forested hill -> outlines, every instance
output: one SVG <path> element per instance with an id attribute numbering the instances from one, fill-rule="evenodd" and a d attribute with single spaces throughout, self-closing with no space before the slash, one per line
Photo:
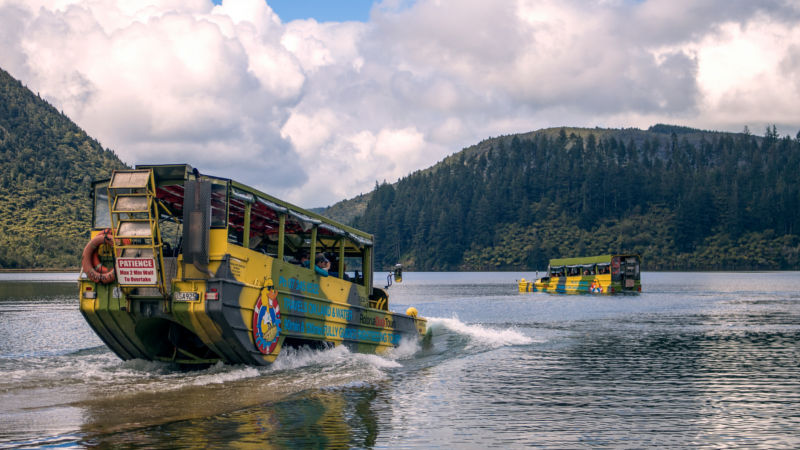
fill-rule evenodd
<path id="1" fill-rule="evenodd" d="M 457 153 L 429 169 L 412 174 L 393 184 L 377 184 L 364 211 L 353 224 L 376 235 L 376 268 L 384 269 L 400 261 L 411 270 L 533 270 L 546 268 L 549 258 L 625 252 L 641 253 L 648 270 L 721 270 L 800 269 L 800 138 L 780 137 L 773 126 L 762 137 L 744 133 L 722 133 L 658 124 L 648 129 L 554 129 L 490 139 Z"/>
<path id="2" fill-rule="evenodd" d="M 91 181 L 108 175 L 112 169 L 125 167 L 118 157 L 91 138 L 73 122 L 0 68 L 0 214 L 0 269 L 19 268 L 78 268 L 80 261 L 80 254 L 88 239 L 91 217 L 89 190 Z"/>
<path id="3" fill-rule="evenodd" d="M 618 252 L 641 252 L 648 270 L 719 269 L 800 269 L 800 132 L 796 138 L 778 136 L 774 127 L 761 136 L 704 131 L 658 124 L 648 130 L 560 128 L 489 139 L 452 156 L 431 168 L 413 173 L 393 185 L 381 184 L 372 192 L 327 211 L 342 219 L 358 214 L 353 224 L 377 235 L 376 268 L 383 269 L 402 261 L 411 270 L 475 270 L 544 269 L 549 258 Z M 63 115 L 0 68 L 0 268 L 77 268 L 88 234 L 91 217 L 89 189 L 92 180 L 106 177 L 112 169 L 125 167 L 122 162 Z"/>

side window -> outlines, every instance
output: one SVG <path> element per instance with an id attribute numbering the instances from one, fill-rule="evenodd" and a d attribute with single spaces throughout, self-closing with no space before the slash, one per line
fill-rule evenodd
<path id="1" fill-rule="evenodd" d="M 249 248 L 256 251 L 272 256 L 278 256 L 279 213 L 274 209 L 279 207 L 262 199 L 258 199 L 251 205 L 250 220 L 250 225 Z M 295 251 L 298 245 L 302 244 L 302 239 L 294 234 L 297 231 L 287 222 L 284 240 L 289 244 L 284 245 L 288 255 L 294 256 Z M 231 204 L 231 214 L 233 214 L 234 205 L 240 201 L 232 197 Z M 244 208 L 243 202 L 241 207 Z"/>
<path id="2" fill-rule="evenodd" d="M 108 199 L 107 183 L 100 183 L 94 186 L 94 212 L 93 216 L 94 222 L 94 228 L 107 228 L 111 227 L 111 220 Z"/>
<path id="3" fill-rule="evenodd" d="M 345 257 L 345 271 L 346 279 L 354 282 L 358 284 L 363 284 L 364 280 L 363 277 L 364 273 L 363 266 L 363 254 L 358 256 L 349 256 Z"/>
<path id="4" fill-rule="evenodd" d="M 239 200 L 232 198 L 229 203 L 228 228 L 228 242 L 243 246 L 244 238 L 244 229 L 246 210 L 246 205 Z"/>
<path id="5" fill-rule="evenodd" d="M 227 185 L 223 184 L 212 184 L 211 199 L 211 207 L 212 211 L 211 216 L 211 228 L 225 228 L 227 225 L 227 218 L 228 214 L 227 207 Z"/>
<path id="6" fill-rule="evenodd" d="M 621 266 L 620 258 L 618 257 L 613 257 L 611 263 L 612 282 L 613 281 L 620 281 L 621 279 L 621 271 L 620 264 Z"/>

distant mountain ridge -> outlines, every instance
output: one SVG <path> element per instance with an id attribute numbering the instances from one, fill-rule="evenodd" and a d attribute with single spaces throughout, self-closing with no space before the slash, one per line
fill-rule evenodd
<path id="1" fill-rule="evenodd" d="M 643 253 L 646 268 L 654 270 L 711 269 L 715 270 L 800 269 L 800 176 L 800 138 L 779 137 L 774 126 L 761 137 L 750 134 L 698 130 L 686 127 L 659 124 L 647 129 L 554 128 L 488 139 L 448 157 L 430 168 L 415 172 L 393 184 L 382 184 L 369 194 L 364 214 L 352 213 L 352 224 L 376 235 L 378 266 L 386 268 L 399 261 L 412 270 L 516 270 L 543 269 L 550 258 L 621 252 Z M 341 210 L 348 210 L 346 202 L 335 205 Z"/>
<path id="2" fill-rule="evenodd" d="M 459 155 L 470 156 L 484 154 L 498 145 L 509 145 L 514 138 L 522 140 L 529 140 L 538 135 L 547 135 L 551 137 L 557 137 L 562 130 L 569 135 L 574 134 L 585 138 L 592 134 L 598 139 L 611 136 L 618 140 L 626 142 L 633 141 L 637 146 L 641 146 L 646 140 L 670 139 L 672 133 L 687 139 L 689 143 L 696 145 L 700 143 L 703 138 L 716 135 L 744 135 L 740 133 L 732 133 L 694 129 L 690 127 L 661 124 L 656 124 L 645 130 L 636 128 L 622 129 L 556 127 L 523 133 L 485 139 L 479 143 L 465 148 L 458 152 L 443 159 L 440 163 L 425 169 L 420 170 L 415 173 L 433 170 L 440 164 L 447 164 Z M 367 203 L 372 195 L 372 191 L 350 199 L 344 199 L 326 208 L 318 208 L 319 212 L 343 223 L 352 224 L 354 220 L 364 214 Z M 758 142 L 763 138 L 753 136 Z"/>
<path id="3" fill-rule="evenodd" d="M 25 87 L 4 70 L 0 69 L 0 213 L 0 269 L 35 268 L 73 269 L 79 267 L 81 251 L 88 240 L 92 213 L 88 195 L 91 181 L 108 175 L 112 169 L 126 167 L 114 153 L 104 148 L 68 118 Z"/>

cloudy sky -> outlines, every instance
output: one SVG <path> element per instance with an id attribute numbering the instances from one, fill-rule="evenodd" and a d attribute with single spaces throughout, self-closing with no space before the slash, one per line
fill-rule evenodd
<path id="1" fill-rule="evenodd" d="M 240 180 L 304 207 L 324 206 L 371 190 L 377 181 L 393 181 L 485 138 L 555 126 L 646 127 L 659 122 L 726 131 L 741 131 L 744 126 L 761 135 L 767 124 L 776 124 L 780 133 L 794 136 L 800 129 L 800 3 L 796 0 L 346 0 L 267 0 L 0 0 L 0 66 L 57 107 L 129 164 L 187 162 L 205 172 Z"/>

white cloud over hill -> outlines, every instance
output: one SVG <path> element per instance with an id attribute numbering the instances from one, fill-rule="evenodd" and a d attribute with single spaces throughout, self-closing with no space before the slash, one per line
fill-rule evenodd
<path id="1" fill-rule="evenodd" d="M 321 206 L 371 190 L 376 181 L 393 181 L 484 138 L 552 126 L 646 127 L 657 122 L 739 132 L 746 124 L 757 134 L 774 122 L 783 133 L 797 133 L 800 119 L 800 4 L 790 1 L 705 0 L 593 1 L 508 0 L 486 1 L 450 0 L 384 1 L 373 6 L 369 22 L 319 23 L 311 20 L 283 23 L 263 0 L 226 0 L 217 7 L 209 0 L 0 0 L 0 66 L 59 108 L 129 164 L 187 162 L 205 172 L 238 179 L 302 206 Z"/>

